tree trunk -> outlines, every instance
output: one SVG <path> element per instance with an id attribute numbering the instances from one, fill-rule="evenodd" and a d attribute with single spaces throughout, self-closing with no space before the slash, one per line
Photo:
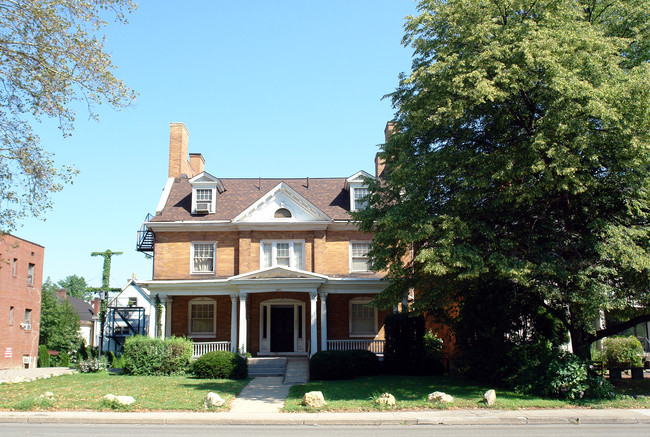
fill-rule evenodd
<path id="1" fill-rule="evenodd" d="M 573 353 L 583 360 L 590 360 L 590 346 L 593 340 L 589 338 L 594 336 L 590 336 L 586 331 L 576 328 L 572 328 L 570 330 L 571 346 L 572 344 Z"/>

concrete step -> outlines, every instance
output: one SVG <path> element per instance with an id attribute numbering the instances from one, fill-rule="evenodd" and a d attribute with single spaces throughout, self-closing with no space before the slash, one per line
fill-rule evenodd
<path id="1" fill-rule="evenodd" d="M 249 358 L 248 362 L 249 366 L 248 368 L 249 376 L 253 377 L 260 376 L 284 376 L 286 369 L 287 359 L 283 357 L 271 357 L 267 358 Z"/>
<path id="2" fill-rule="evenodd" d="M 295 358 L 288 358 L 287 366 L 283 382 L 285 384 L 303 384 L 309 382 L 309 362 L 308 358 L 304 357 L 299 357 Z"/>

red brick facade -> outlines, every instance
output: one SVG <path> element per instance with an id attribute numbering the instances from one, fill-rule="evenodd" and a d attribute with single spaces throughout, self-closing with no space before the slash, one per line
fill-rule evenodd
<path id="1" fill-rule="evenodd" d="M 42 275 L 43 271 L 44 247 L 10 235 L 0 236 L 0 368 L 37 367 L 37 362 L 40 319 Z"/>

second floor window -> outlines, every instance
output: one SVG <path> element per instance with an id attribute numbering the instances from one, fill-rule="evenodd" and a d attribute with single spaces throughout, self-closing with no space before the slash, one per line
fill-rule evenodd
<path id="1" fill-rule="evenodd" d="M 301 241 L 267 241 L 261 243 L 261 267 L 266 268 L 280 266 L 304 270 L 304 243 Z"/>
<path id="2" fill-rule="evenodd" d="M 25 309 L 24 319 L 24 323 L 23 325 L 25 330 L 31 330 L 32 314 L 32 310 L 30 309 Z"/>
<path id="3" fill-rule="evenodd" d="M 213 273 L 215 270 L 215 243 L 192 243 L 192 273 Z"/>
<path id="4" fill-rule="evenodd" d="M 35 269 L 35 265 L 31 263 L 29 263 L 28 268 L 28 275 L 27 279 L 28 285 L 33 285 L 34 283 L 34 277 Z"/>
<path id="5" fill-rule="evenodd" d="M 368 253 L 370 245 L 370 242 L 350 242 L 350 250 L 351 254 L 350 259 L 350 269 L 352 272 L 369 271 L 370 269 Z"/>

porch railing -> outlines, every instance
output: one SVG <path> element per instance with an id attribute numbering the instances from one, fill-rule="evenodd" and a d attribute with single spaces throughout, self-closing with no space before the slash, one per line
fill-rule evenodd
<path id="1" fill-rule="evenodd" d="M 221 341 L 219 342 L 194 342 L 193 347 L 193 358 L 199 357 L 209 352 L 218 351 L 231 351 L 231 341 Z"/>
<path id="2" fill-rule="evenodd" d="M 378 355 L 383 355 L 384 352 L 385 340 L 361 339 L 347 339 L 345 340 L 327 340 L 327 349 L 330 350 L 340 351 L 359 350 L 367 350 Z"/>

